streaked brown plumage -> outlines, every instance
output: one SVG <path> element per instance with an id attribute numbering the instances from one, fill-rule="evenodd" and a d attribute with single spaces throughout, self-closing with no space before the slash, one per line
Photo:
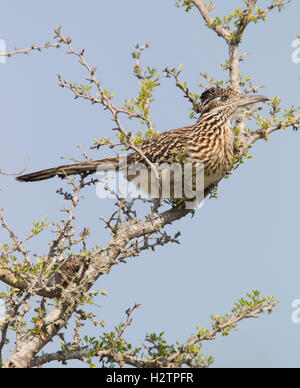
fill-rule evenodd
<path id="1" fill-rule="evenodd" d="M 186 162 L 195 163 L 199 162 L 204 164 L 204 188 L 208 187 L 222 178 L 231 168 L 233 153 L 233 135 L 231 125 L 231 121 L 241 108 L 255 103 L 270 100 L 262 95 L 244 96 L 228 88 L 215 87 L 205 91 L 201 97 L 201 114 L 198 122 L 194 125 L 167 131 L 155 136 L 141 144 L 140 148 L 148 159 L 153 163 L 170 163 L 177 162 L 182 163 Z M 108 165 L 118 168 L 119 158 L 115 157 L 86 162 L 61 166 L 27 174 L 17 177 L 17 181 L 37 181 L 51 178 L 55 176 L 63 177 L 76 174 L 87 174 L 106 169 Z M 145 162 L 140 154 L 134 152 L 128 155 L 127 165 Z"/>

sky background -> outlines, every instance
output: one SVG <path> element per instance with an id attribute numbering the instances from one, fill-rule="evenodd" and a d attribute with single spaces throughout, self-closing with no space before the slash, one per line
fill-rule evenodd
<path id="1" fill-rule="evenodd" d="M 104 319 L 106 332 L 125 319 L 124 311 L 136 303 L 143 304 L 135 313 L 126 338 L 135 345 L 141 344 L 146 333 L 165 331 L 168 342 L 185 341 L 196 325 L 209 327 L 211 314 L 230 312 L 234 302 L 253 289 L 258 289 L 264 296 L 273 295 L 281 302 L 272 314 L 243 322 L 229 336 L 204 344 L 203 353 L 215 356 L 215 367 L 300 367 L 300 325 L 292 322 L 292 301 L 300 298 L 300 259 L 299 255 L 300 133 L 289 130 L 273 133 L 269 142 L 259 141 L 251 151 L 252 158 L 219 185 L 219 199 L 207 201 L 192 219 L 187 217 L 167 229 L 171 232 L 181 231 L 181 245 L 166 245 L 113 268 L 110 274 L 99 279 L 93 289 L 106 289 L 109 296 L 98 298 L 92 309 L 98 320 Z M 162 71 L 166 67 L 177 67 L 182 63 L 182 78 L 193 91 L 202 93 L 200 71 L 219 79 L 227 80 L 229 75 L 218 67 L 227 57 L 227 48 L 223 40 L 205 26 L 197 9 L 187 13 L 175 7 L 173 0 L 56 1 L 11 1 L 1 4 L 0 39 L 4 40 L 8 51 L 52 40 L 54 28 L 62 25 L 63 34 L 71 36 L 73 47 L 79 50 L 85 47 L 85 58 L 91 66 L 97 66 L 97 76 L 102 79 L 103 86 L 116 94 L 116 103 L 135 96 L 138 82 L 132 73 L 133 61 L 130 54 L 137 43 L 149 42 L 150 48 L 143 54 L 141 62 Z M 61 164 L 60 156 L 80 158 L 79 144 L 88 149 L 95 137 L 110 136 L 113 125 L 110 115 L 98 105 L 91 106 L 87 101 L 73 99 L 69 91 L 58 87 L 57 74 L 70 81 L 84 82 L 86 74 L 75 58 L 65 55 L 65 49 L 51 49 L 29 55 L 17 55 L 0 65 L 0 110 L 1 124 L 0 167 L 8 172 L 21 170 L 29 156 L 28 172 Z M 241 73 L 250 77 L 255 85 L 265 83 L 261 93 L 270 97 L 281 96 L 283 107 L 299 106 L 300 64 L 291 62 L 292 42 L 300 32 L 299 20 L 300 2 L 295 0 L 283 12 L 271 12 L 268 21 L 247 27 L 240 51 L 250 53 L 241 64 Z M 57 178 L 33 184 L 20 184 L 12 177 L 0 176 L 0 206 L 4 208 L 6 219 L 22 239 L 31 228 L 33 221 L 38 221 L 47 215 L 50 222 L 61 218 L 60 210 L 65 204 L 55 191 L 63 184 Z M 155 95 L 152 114 L 157 130 L 162 131 L 194 123 L 189 117 L 190 106 L 172 80 L 164 80 Z M 111 215 L 114 200 L 97 198 L 95 188 L 87 187 L 76 215 L 76 224 L 81 231 L 87 225 L 91 230 L 89 245 L 104 245 L 109 237 L 98 217 Z M 215 0 L 216 8 L 214 15 L 225 16 L 242 4 L 241 0 L 224 1 Z M 50 234 L 46 232 L 27 245 L 39 255 L 47 253 Z M 90 157 L 98 158 L 113 154 L 112 150 L 88 152 Z M 141 129 L 137 123 L 126 121 L 126 129 L 133 131 Z M 97 336 L 101 331 L 88 326 L 82 333 Z M 0 242 L 8 241 L 7 233 L 0 229 Z M 257 3 L 263 8 L 271 2 L 262 0 Z M 71 362 L 70 366 L 85 366 L 79 362 Z"/>

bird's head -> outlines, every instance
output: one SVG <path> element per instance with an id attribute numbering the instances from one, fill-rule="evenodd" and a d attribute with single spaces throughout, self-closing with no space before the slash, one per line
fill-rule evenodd
<path id="1" fill-rule="evenodd" d="M 267 96 L 259 95 L 246 96 L 233 90 L 233 89 L 229 87 L 225 88 L 217 87 L 213 87 L 202 93 L 201 98 L 201 118 L 203 115 L 220 113 L 228 118 L 232 119 L 238 112 L 239 109 L 259 102 L 264 102 L 270 100 Z"/>

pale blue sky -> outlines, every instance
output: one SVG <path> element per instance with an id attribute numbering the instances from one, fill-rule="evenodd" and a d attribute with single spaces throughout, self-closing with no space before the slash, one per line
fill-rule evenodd
<path id="1" fill-rule="evenodd" d="M 133 324 L 127 331 L 127 338 L 135 345 L 140 344 L 146 333 L 166 331 L 168 342 L 184 341 L 197 325 L 208 326 L 211 314 L 229 312 L 235 301 L 254 288 L 266 295 L 273 295 L 281 302 L 272 315 L 244 322 L 228 337 L 218 339 L 203 346 L 203 354 L 213 354 L 217 367 L 300 367 L 300 325 L 291 323 L 292 301 L 300 297 L 299 277 L 300 269 L 299 244 L 300 141 L 299 134 L 290 130 L 274 133 L 269 142 L 258 141 L 252 151 L 254 159 L 246 163 L 219 186 L 219 199 L 207 201 L 193 219 L 187 217 L 167 229 L 174 232 L 182 230 L 181 245 L 168 245 L 153 252 L 145 252 L 125 265 L 114 266 L 110 275 L 100 279 L 94 287 L 109 291 L 107 297 L 99 297 L 93 311 L 106 322 L 106 331 L 124 319 L 124 311 L 136 302 L 143 305 L 135 312 Z M 224 62 L 228 52 L 223 40 L 205 28 L 199 13 L 195 10 L 187 14 L 174 6 L 173 0 L 57 1 L 11 1 L 2 4 L 1 13 L 0 38 L 6 42 L 7 50 L 29 47 L 32 43 L 41 44 L 52 38 L 54 28 L 62 24 L 63 34 L 72 36 L 74 48 L 85 48 L 86 58 L 91 65 L 97 67 L 104 86 L 114 92 L 120 102 L 135 95 L 137 88 L 132 72 L 131 52 L 137 43 L 150 42 L 150 47 L 142 58 L 142 62 L 158 68 L 183 66 L 182 77 L 193 90 L 201 92 L 197 85 L 201 82 L 200 71 L 224 80 L 229 76 L 218 68 Z M 64 50 L 50 49 L 41 53 L 15 56 L 0 66 L 1 141 L 0 146 L 0 167 L 8 171 L 20 170 L 30 155 L 28 172 L 61 164 L 60 156 L 81 157 L 76 146 L 80 144 L 88 148 L 94 138 L 109 135 L 113 124 L 108 113 L 84 101 L 74 100 L 68 91 L 57 86 L 57 72 L 70 81 L 83 82 L 86 74 L 75 59 L 65 55 Z M 241 72 L 251 77 L 255 85 L 263 82 L 266 87 L 260 92 L 270 97 L 282 96 L 284 106 L 299 105 L 300 65 L 291 62 L 292 42 L 300 32 L 299 20 L 300 2 L 295 0 L 282 13 L 272 12 L 267 22 L 249 26 L 240 50 L 249 54 L 241 65 Z M 34 184 L 20 184 L 11 177 L 0 177 L 0 203 L 10 224 L 21 237 L 30 229 L 32 223 L 47 215 L 51 221 L 58 219 L 63 202 L 55 192 L 62 182 L 55 179 Z M 171 80 L 165 80 L 156 94 L 152 114 L 160 131 L 191 124 L 189 105 Z M 94 188 L 87 188 L 84 193 L 85 198 L 78 209 L 76 222 L 79 227 L 90 226 L 92 234 L 88 243 L 103 245 L 108 237 L 98 219 L 100 215 L 108 216 L 113 208 L 113 200 L 98 200 Z M 226 1 L 216 0 L 216 15 L 222 16 L 242 4 L 241 0 Z M 28 246 L 39 254 L 47 253 L 47 233 Z M 107 156 L 109 152 L 90 151 L 92 157 Z M 6 233 L 0 230 L 0 242 L 7 241 Z M 258 2 L 263 8 L 271 2 L 262 0 Z M 102 333 L 88 329 L 88 334 L 98 335 Z M 135 130 L 134 122 L 129 122 L 128 129 Z M 76 362 L 69 365 L 84 366 Z"/>

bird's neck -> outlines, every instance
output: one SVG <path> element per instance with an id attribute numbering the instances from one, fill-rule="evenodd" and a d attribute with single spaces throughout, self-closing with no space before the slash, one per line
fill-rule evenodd
<path id="1" fill-rule="evenodd" d="M 227 133 L 232 134 L 232 128 L 231 123 L 232 119 L 228 116 L 223 114 L 217 114 L 214 112 L 208 112 L 201 116 L 196 126 L 195 125 L 195 130 L 201 132 L 202 135 L 206 133 L 211 136 L 218 135 L 223 135 Z"/>

